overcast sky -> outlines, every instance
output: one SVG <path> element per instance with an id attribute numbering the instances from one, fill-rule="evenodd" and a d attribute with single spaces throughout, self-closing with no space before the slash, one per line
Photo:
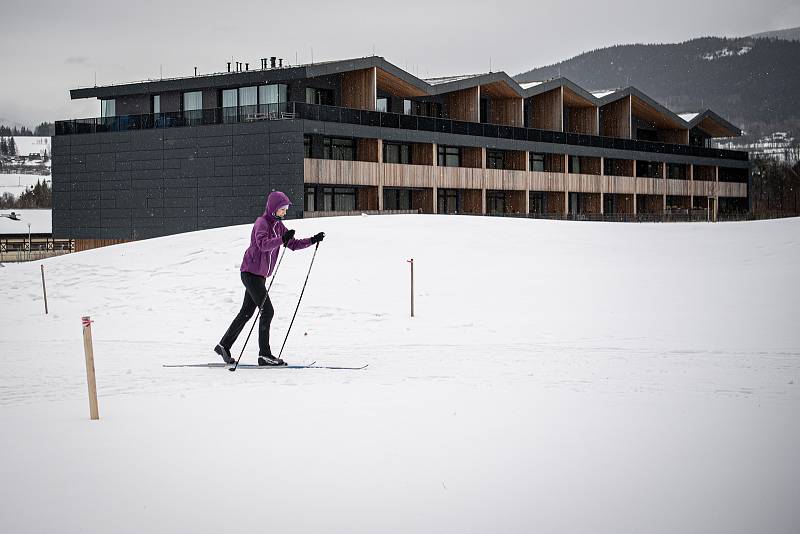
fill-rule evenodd
<path id="1" fill-rule="evenodd" d="M 162 68 L 164 77 L 191 75 L 196 65 L 200 73 L 221 72 L 231 58 L 259 66 L 261 57 L 278 56 L 291 63 L 317 61 L 377 55 L 421 77 L 483 72 L 503 70 L 511 75 L 567 59 L 582 52 L 616 44 L 678 42 L 701 36 L 743 36 L 770 30 L 800 26 L 800 3 L 795 0 L 679 0 L 652 2 L 627 0 L 583 1 L 480 1 L 406 1 L 316 0 L 272 2 L 251 0 L 125 1 L 3 0 L 0 4 L 0 123 L 18 122 L 31 128 L 40 122 L 100 115 L 96 99 L 69 101 L 69 88 L 101 85 L 159 77 Z"/>

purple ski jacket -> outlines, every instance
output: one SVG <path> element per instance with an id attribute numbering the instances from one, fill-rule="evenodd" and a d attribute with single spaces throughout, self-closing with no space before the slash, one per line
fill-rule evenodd
<path id="1" fill-rule="evenodd" d="M 275 216 L 275 212 L 280 208 L 291 204 L 290 200 L 284 193 L 276 191 L 269 194 L 267 200 L 264 214 L 255 221 L 251 234 L 250 245 L 244 255 L 240 271 L 266 277 L 271 275 L 277 262 L 280 247 L 283 245 L 282 236 L 287 230 L 283 223 Z M 298 250 L 308 247 L 312 244 L 310 238 L 300 239 L 292 239 L 288 241 L 287 246 L 292 250 Z"/>

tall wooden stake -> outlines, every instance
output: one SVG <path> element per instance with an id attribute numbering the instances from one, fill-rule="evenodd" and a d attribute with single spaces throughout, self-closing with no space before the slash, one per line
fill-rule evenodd
<path id="1" fill-rule="evenodd" d="M 413 258 L 406 261 L 410 264 L 411 282 L 410 289 L 411 311 L 411 317 L 414 317 L 414 262 Z"/>
<path id="2" fill-rule="evenodd" d="M 89 316 L 84 316 L 82 319 L 84 344 L 86 363 L 87 376 L 90 411 L 90 419 L 94 420 L 98 420 L 99 416 L 94 362 L 91 329 L 91 321 Z"/>
<path id="3" fill-rule="evenodd" d="M 44 267 L 45 266 L 41 265 L 41 271 L 43 290 L 45 313 L 48 314 L 48 309 L 46 291 L 45 278 L 44 271 Z"/>

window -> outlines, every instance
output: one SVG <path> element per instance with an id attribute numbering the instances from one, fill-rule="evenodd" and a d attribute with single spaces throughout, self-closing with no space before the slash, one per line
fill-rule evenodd
<path id="1" fill-rule="evenodd" d="M 531 191 L 529 197 L 529 203 L 530 213 L 537 214 L 542 214 L 546 213 L 546 192 L 537 192 Z"/>
<path id="2" fill-rule="evenodd" d="M 305 196 L 304 211 L 315 211 L 316 202 L 315 201 L 316 194 L 314 186 L 305 186 Z"/>
<path id="3" fill-rule="evenodd" d="M 287 102 L 287 85 L 283 84 L 271 84 L 258 86 L 258 96 L 259 112 L 264 113 L 276 113 L 282 110 L 285 110 L 285 106 L 279 105 Z"/>
<path id="4" fill-rule="evenodd" d="M 332 138 L 328 137 L 324 139 L 324 146 L 323 159 L 343 160 L 347 160 L 351 161 L 355 159 L 354 143 L 352 139 Z"/>
<path id="5" fill-rule="evenodd" d="M 391 143 L 384 142 L 383 147 L 383 161 L 386 163 L 409 164 L 411 163 L 411 148 L 409 144 Z"/>
<path id="6" fill-rule="evenodd" d="M 580 174 L 581 172 L 580 157 L 576 156 L 569 156 L 569 161 L 568 159 L 569 164 L 568 171 L 569 173 L 573 173 Z"/>
<path id="7" fill-rule="evenodd" d="M 155 114 L 160 114 L 161 112 L 160 101 L 160 95 L 153 95 L 152 99 L 152 113 Z"/>
<path id="8" fill-rule="evenodd" d="M 460 167 L 460 147 L 455 147 L 441 146 L 438 146 L 438 166 L 455 167 Z"/>
<path id="9" fill-rule="evenodd" d="M 457 189 L 445 189 L 439 188 L 437 195 L 437 212 L 441 214 L 458 214 L 461 210 L 461 197 Z"/>
<path id="10" fill-rule="evenodd" d="M 354 211 L 356 208 L 356 193 L 355 188 L 341 187 L 322 187 L 323 195 L 322 207 L 324 211 Z"/>
<path id="11" fill-rule="evenodd" d="M 486 208 L 488 213 L 501 214 L 506 212 L 506 195 L 504 191 L 487 191 L 487 204 Z"/>
<path id="12" fill-rule="evenodd" d="M 238 106 L 238 89 L 228 89 L 222 91 L 222 114 L 224 123 L 235 122 L 237 121 Z"/>
<path id="13" fill-rule="evenodd" d="M 661 168 L 662 164 L 658 162 L 641 161 L 637 160 L 636 165 L 637 172 L 637 176 L 641 177 L 656 178 L 661 178 Z"/>
<path id="14" fill-rule="evenodd" d="M 187 92 L 183 93 L 183 111 L 197 111 L 202 110 L 202 91 L 196 91 L 194 92 Z"/>
<path id="15" fill-rule="evenodd" d="M 107 99 L 105 100 L 101 100 L 101 117 L 113 117 L 116 115 L 115 110 L 115 99 Z"/>
<path id="16" fill-rule="evenodd" d="M 403 102 L 403 114 L 407 115 L 411 115 L 412 113 L 412 101 L 408 99 L 404 99 Z"/>
<path id="17" fill-rule="evenodd" d="M 488 122 L 489 106 L 488 99 L 482 98 L 480 100 L 480 113 L 479 120 L 482 124 Z"/>
<path id="18" fill-rule="evenodd" d="M 378 97 L 376 103 L 376 111 L 381 112 L 387 112 L 388 110 L 388 99 L 385 97 Z"/>
<path id="19" fill-rule="evenodd" d="M 306 103 L 321 105 L 333 105 L 334 101 L 333 96 L 333 91 L 326 89 L 322 89 L 307 87 L 306 90 Z"/>
<path id="20" fill-rule="evenodd" d="M 530 153 L 530 170 L 532 171 L 545 172 L 545 158 L 544 154 Z"/>
<path id="21" fill-rule="evenodd" d="M 671 179 L 686 179 L 686 169 L 685 165 L 667 163 L 667 177 Z"/>
<path id="22" fill-rule="evenodd" d="M 251 115 L 257 112 L 258 98 L 258 88 L 255 86 L 248 87 L 240 87 L 238 96 L 240 113 L 243 116 Z"/>
<path id="23" fill-rule="evenodd" d="M 504 169 L 504 155 L 503 151 L 495 150 L 487 150 L 487 168 L 498 169 Z"/>
<path id="24" fill-rule="evenodd" d="M 384 198 L 383 210 L 412 210 L 412 190 L 399 188 L 383 188 Z"/>
<path id="25" fill-rule="evenodd" d="M 412 107 L 417 111 L 413 114 L 420 116 L 435 117 L 442 118 L 442 107 L 440 103 L 430 102 L 420 102 L 414 101 Z"/>
<path id="26" fill-rule="evenodd" d="M 304 135 L 304 158 L 311 158 L 311 137 L 308 135 Z"/>

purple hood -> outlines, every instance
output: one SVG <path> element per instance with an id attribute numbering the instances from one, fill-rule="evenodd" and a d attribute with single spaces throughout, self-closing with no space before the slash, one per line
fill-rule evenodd
<path id="1" fill-rule="evenodd" d="M 271 221 L 277 220 L 275 213 L 278 209 L 284 206 L 291 206 L 291 202 L 287 195 L 279 191 L 274 191 L 269 194 L 266 203 L 264 212 L 262 216 L 267 218 Z"/>
<path id="2" fill-rule="evenodd" d="M 279 248 L 283 245 L 282 236 L 287 230 L 282 221 L 275 216 L 275 212 L 282 206 L 291 205 L 290 199 L 282 192 L 276 191 L 269 194 L 266 203 L 264 214 L 256 219 L 251 234 L 250 244 L 244 255 L 240 270 L 261 276 L 267 277 L 271 275 L 274 270 L 278 258 Z M 310 239 L 293 239 L 289 240 L 286 246 L 292 250 L 297 250 L 305 248 L 311 245 Z"/>

